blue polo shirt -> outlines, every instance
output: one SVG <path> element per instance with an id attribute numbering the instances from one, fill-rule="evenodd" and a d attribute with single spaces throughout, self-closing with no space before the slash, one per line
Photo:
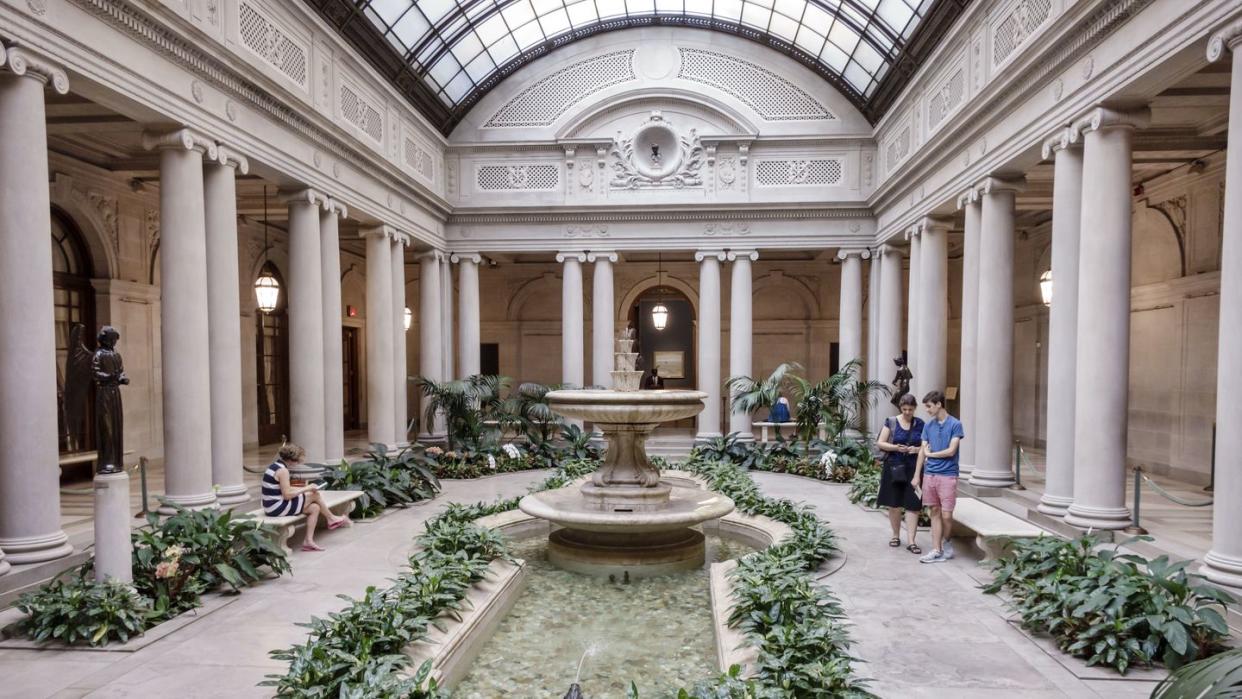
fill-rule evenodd
<path id="1" fill-rule="evenodd" d="M 953 438 L 965 439 L 962 423 L 956 418 L 948 414 L 942 423 L 934 419 L 930 419 L 925 423 L 922 434 L 923 442 L 928 445 L 929 451 L 934 452 L 942 451 L 948 448 Z M 959 466 L 960 444 L 958 450 L 949 458 L 926 458 L 923 473 L 956 477 L 959 473 Z"/>

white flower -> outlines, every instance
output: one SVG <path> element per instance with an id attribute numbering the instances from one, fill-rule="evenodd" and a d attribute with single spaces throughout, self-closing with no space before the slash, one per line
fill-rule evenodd
<path id="1" fill-rule="evenodd" d="M 521 453 L 519 449 L 515 444 L 507 443 L 502 446 L 502 449 L 507 456 L 512 459 L 520 458 Z"/>
<path id="2" fill-rule="evenodd" d="M 835 465 L 837 458 L 836 452 L 832 450 L 827 450 L 820 456 L 820 464 L 826 468 L 830 468 Z"/>
<path id="3" fill-rule="evenodd" d="M 497 464 L 496 460 L 494 456 L 489 453 L 487 456 L 489 468 L 494 471 L 497 469 Z"/>

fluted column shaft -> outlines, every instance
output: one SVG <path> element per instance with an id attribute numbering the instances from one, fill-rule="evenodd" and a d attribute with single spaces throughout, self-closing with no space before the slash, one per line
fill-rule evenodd
<path id="1" fill-rule="evenodd" d="M 397 234 L 392 239 L 390 253 L 391 315 L 390 327 L 393 339 L 393 355 L 391 377 L 393 384 L 393 439 L 395 444 L 404 444 L 409 442 L 408 431 L 408 367 L 406 330 L 404 325 L 406 302 L 406 279 L 405 250 L 407 238 L 404 234 Z"/>
<path id="2" fill-rule="evenodd" d="M 1226 154 L 1226 187 L 1223 234 L 1216 398 L 1218 425 L 1228 425 L 1236 411 L 1236 399 L 1242 392 L 1242 146 L 1242 141 L 1242 21 L 1236 23 L 1211 38 L 1208 49 L 1208 60 L 1220 60 L 1228 47 L 1232 61 L 1232 71 L 1229 110 L 1228 135 L 1234 145 Z M 1218 505 L 1213 508 L 1213 533 L 1211 549 L 1205 558 L 1203 572 L 1212 582 L 1242 589 L 1242 509 L 1235 504 L 1242 501 L 1242 461 L 1237 457 L 1242 451 L 1242 429 L 1222 429 L 1217 434 L 1214 496 Z"/>
<path id="3" fill-rule="evenodd" d="M 206 239 L 209 343 L 212 480 L 216 487 L 216 496 L 221 504 L 235 504 L 250 499 L 243 481 L 243 415 L 240 312 L 236 194 L 235 174 L 248 172 L 247 160 L 220 146 L 217 159 L 208 162 L 204 167 L 205 230 L 212 232 Z"/>
<path id="4" fill-rule="evenodd" d="M 441 255 L 439 277 L 441 286 L 440 297 L 441 306 L 440 313 L 441 326 L 439 330 L 442 345 L 440 355 L 443 366 L 441 376 L 443 380 L 450 380 L 464 376 L 462 372 L 456 370 L 453 351 L 454 347 L 454 326 L 453 281 L 451 264 L 448 255 Z"/>
<path id="5" fill-rule="evenodd" d="M 944 391 L 947 384 L 948 301 L 948 222 L 936 219 L 928 218 L 922 222 L 919 242 L 920 270 L 918 280 L 921 289 L 917 292 L 919 320 L 916 325 L 918 333 L 917 353 L 920 375 L 916 375 L 920 401 L 928 391 Z"/>
<path id="6" fill-rule="evenodd" d="M 981 204 L 978 191 L 972 188 L 958 199 L 958 205 L 964 212 L 964 247 L 963 251 L 959 393 L 959 417 L 964 425 L 974 425 L 976 421 L 978 354 L 980 248 L 982 220 Z M 964 476 L 973 472 L 976 461 L 977 439 L 965 439 L 960 444 L 960 473 Z"/>
<path id="7" fill-rule="evenodd" d="M 319 213 L 321 197 L 307 189 L 288 198 L 289 226 L 288 314 L 291 338 L 295 338 L 293 349 L 289 354 L 290 382 L 290 439 L 305 448 L 308 462 L 322 462 L 325 456 L 325 389 L 323 337 L 324 331 L 323 303 L 324 299 Z"/>
<path id="8" fill-rule="evenodd" d="M 1130 341 L 1131 284 L 1130 265 L 1131 247 L 1131 146 L 1134 127 L 1146 121 L 1146 113 L 1130 115 L 1099 108 L 1079 125 L 1083 134 L 1083 202 L 1079 229 L 1089 233 L 1080 236 L 1079 259 L 1092 264 L 1091 274 L 1079 275 L 1075 396 L 1074 501 L 1067 510 L 1065 521 L 1076 526 L 1120 530 L 1132 522 L 1125 501 Z"/>
<path id="9" fill-rule="evenodd" d="M 1063 517 L 1073 500 L 1075 419 L 1076 364 L 1080 230 L 1082 202 L 1082 151 L 1077 145 L 1078 135 L 1076 131 L 1064 129 L 1043 146 L 1045 159 L 1054 158 L 1054 176 L 1051 265 L 1054 287 L 1049 323 L 1046 470 L 1046 485 L 1038 509 L 1046 514 Z"/>
<path id="10" fill-rule="evenodd" d="M 839 305 L 839 364 L 843 367 L 851 361 L 863 359 L 862 352 L 863 329 L 862 270 L 863 259 L 868 258 L 871 254 L 865 250 L 840 250 L 837 257 L 842 260 L 841 269 Z"/>
<path id="11" fill-rule="evenodd" d="M 10 333 L 0 345 L 0 365 L 5 373 L 0 385 L 0 550 L 0 575 L 13 563 L 34 563 L 58 558 L 73 552 L 61 527 L 58 486 L 57 401 L 54 389 L 57 379 L 52 256 L 48 238 L 51 226 L 44 88 L 49 80 L 61 95 L 68 90 L 64 73 L 55 68 L 55 78 L 47 72 L 28 69 L 22 48 L 0 49 L 0 80 L 0 317 L 20 322 L 20 331 Z"/>
<path id="12" fill-rule="evenodd" d="M 481 334 L 480 323 L 479 266 L 482 259 L 477 253 L 454 253 L 451 260 L 459 265 L 458 277 L 459 287 L 458 309 L 459 355 L 460 371 L 463 376 L 471 376 L 481 372 L 480 350 Z"/>
<path id="13" fill-rule="evenodd" d="M 757 251 L 733 250 L 728 253 L 728 259 L 732 263 L 730 325 L 730 378 L 753 375 L 752 353 L 753 349 L 752 280 L 752 264 L 758 257 Z M 748 413 L 735 411 L 730 404 L 729 432 L 738 434 L 741 439 L 752 440 L 752 416 Z"/>
<path id="14" fill-rule="evenodd" d="M 616 253 L 608 252 L 593 252 L 588 255 L 588 260 L 594 264 L 592 308 L 592 385 L 612 388 L 611 373 L 614 369 L 615 301 L 613 264 L 619 259 Z"/>
<path id="15" fill-rule="evenodd" d="M 1012 436 L 1012 390 L 1014 327 L 1013 284 L 1014 254 L 1014 200 L 1021 183 L 989 178 L 982 184 L 982 213 L 977 344 L 978 348 L 975 425 L 964 424 L 966 439 L 976 441 L 976 464 L 971 476 L 971 484 L 987 487 L 1006 487 L 1014 482 L 1011 460 Z"/>
<path id="16" fill-rule="evenodd" d="M 906 336 L 904 346 L 908 354 L 908 366 L 912 374 L 911 389 L 917 397 L 921 399 L 922 375 L 918 351 L 919 333 L 919 325 L 921 321 L 920 302 L 922 263 L 920 232 L 917 226 L 907 232 L 906 236 L 909 241 L 909 263 L 906 314 Z"/>
<path id="17" fill-rule="evenodd" d="M 396 433 L 394 407 L 393 368 L 392 295 L 392 230 L 382 226 L 366 230 L 363 234 L 366 242 L 366 312 L 367 408 L 368 442 L 390 444 Z M 420 326 L 426 324 L 420 317 Z"/>
<path id="18" fill-rule="evenodd" d="M 441 267 L 441 253 L 433 251 L 424 254 L 419 258 L 420 264 L 419 334 L 420 339 L 419 375 L 429 380 L 440 382 L 445 379 L 443 359 L 441 355 L 443 348 L 440 335 L 443 330 L 439 325 L 443 311 L 441 298 L 442 284 L 440 277 Z M 440 419 L 433 420 L 429 423 L 426 419 L 425 404 L 420 419 L 422 437 L 440 438 L 445 435 L 444 425 Z"/>
<path id="19" fill-rule="evenodd" d="M 895 360 L 901 356 L 902 344 L 903 277 L 902 272 L 903 255 L 901 251 L 889 245 L 882 245 L 878 251 L 880 266 L 880 293 L 879 304 L 877 366 L 874 376 L 888 387 L 893 388 L 892 379 L 896 372 Z M 891 409 L 881 405 L 876 408 L 882 419 L 892 414 Z"/>
<path id="20" fill-rule="evenodd" d="M 319 215 L 322 273 L 322 300 L 324 371 L 324 459 L 326 463 L 337 463 L 345 457 L 344 438 L 344 379 L 343 372 L 341 275 L 339 229 L 339 220 L 347 216 L 347 209 L 337 201 L 329 201 L 327 207 Z"/>
<path id="21" fill-rule="evenodd" d="M 721 321 L 721 287 L 720 264 L 725 258 L 723 251 L 697 251 L 694 258 L 700 263 L 699 284 L 698 350 L 698 389 L 707 394 L 704 410 L 698 415 L 696 440 L 707 440 L 721 435 Z"/>

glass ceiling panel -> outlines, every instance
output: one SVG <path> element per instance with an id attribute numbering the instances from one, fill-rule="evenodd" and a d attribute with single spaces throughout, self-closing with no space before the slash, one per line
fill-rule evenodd
<path id="1" fill-rule="evenodd" d="M 865 102 L 904 51 L 906 41 L 930 11 L 935 0 L 354 0 L 363 12 L 450 110 L 491 85 L 484 85 L 500 68 L 562 35 L 620 18 L 633 19 L 704 17 L 715 19 L 728 27 L 740 25 L 762 32 L 778 49 L 787 46 L 805 52 Z"/>

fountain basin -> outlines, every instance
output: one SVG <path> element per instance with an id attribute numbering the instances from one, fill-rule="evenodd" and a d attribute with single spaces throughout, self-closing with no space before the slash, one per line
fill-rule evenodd
<path id="1" fill-rule="evenodd" d="M 668 488 L 668 498 L 656 508 L 634 511 L 611 509 L 601 510 L 577 488 L 572 486 L 528 495 L 520 501 L 519 507 L 525 513 L 567 528 L 605 533 L 623 531 L 646 533 L 686 528 L 719 518 L 733 511 L 735 507 L 731 499 L 723 495 L 702 489 L 673 486 L 663 482 L 659 485 Z M 635 492 L 658 490 L 653 488 L 632 488 Z M 605 490 L 621 490 L 614 486 Z M 589 483 L 583 489 L 591 488 Z"/>
<path id="2" fill-rule="evenodd" d="M 695 416 L 703 410 L 703 402 L 707 397 L 707 393 L 690 390 L 667 390 L 621 391 L 590 389 L 550 391 L 546 397 L 550 408 L 557 413 L 573 418 L 589 421 L 599 424 L 604 423 L 623 425 L 650 425 L 652 429 L 661 422 L 668 422 Z"/>

